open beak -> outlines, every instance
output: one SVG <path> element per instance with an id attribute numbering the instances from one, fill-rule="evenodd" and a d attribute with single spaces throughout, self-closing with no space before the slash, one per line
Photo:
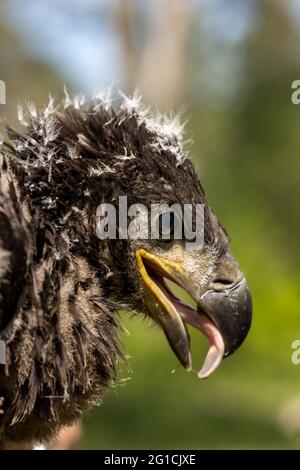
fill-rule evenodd
<path id="1" fill-rule="evenodd" d="M 209 350 L 203 365 L 198 375 L 201 378 L 206 378 L 216 369 L 224 357 L 228 356 L 240 346 L 249 331 L 252 315 L 252 305 L 251 296 L 244 276 L 233 257 L 228 254 L 219 262 L 213 277 L 213 280 L 200 288 L 197 284 L 195 273 L 187 268 L 184 262 L 177 263 L 148 252 L 144 248 L 136 251 L 137 264 L 139 272 L 145 287 L 145 293 L 144 302 L 152 317 L 162 328 L 172 349 L 181 363 L 187 370 L 191 370 L 192 364 L 190 349 L 190 341 L 186 324 L 190 324 L 202 332 L 207 338 L 210 344 Z M 196 309 L 183 302 L 176 297 L 167 284 L 166 280 L 170 280 L 186 290 L 189 295 L 198 303 Z"/>

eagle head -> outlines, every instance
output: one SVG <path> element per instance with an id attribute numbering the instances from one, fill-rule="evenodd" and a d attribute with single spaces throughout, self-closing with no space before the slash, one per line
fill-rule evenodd
<path id="1" fill-rule="evenodd" d="M 202 332 L 209 342 L 209 350 L 198 376 L 205 379 L 217 368 L 223 358 L 231 354 L 241 345 L 249 330 L 252 316 L 252 302 L 245 276 L 231 252 L 227 233 L 209 207 L 192 163 L 183 147 L 182 129 L 178 122 L 160 116 L 154 120 L 146 115 L 137 107 L 128 109 L 128 103 L 123 106 L 120 118 L 122 130 L 123 151 L 119 149 L 120 157 L 113 157 L 108 165 L 111 173 L 106 176 L 114 182 L 113 198 L 111 194 L 102 201 L 115 203 L 117 217 L 113 216 L 100 205 L 98 209 L 99 237 L 103 241 L 112 234 L 112 240 L 106 240 L 111 264 L 111 272 L 117 271 L 119 275 L 110 278 L 113 287 L 111 291 L 118 294 L 120 300 L 128 303 L 134 311 L 143 312 L 161 327 L 173 351 L 186 370 L 191 370 L 192 364 L 190 349 L 190 340 L 187 325 L 191 325 Z M 177 297 L 175 284 L 184 290 L 192 300 L 190 305 Z M 116 232 L 108 227 L 111 220 L 116 224 Z"/>
<path id="2" fill-rule="evenodd" d="M 227 233 L 209 207 L 192 163 L 184 149 L 183 128 L 177 119 L 169 119 L 164 116 L 151 116 L 136 97 L 132 99 L 123 96 L 123 101 L 116 111 L 99 99 L 85 113 L 68 104 L 65 114 L 54 114 L 57 135 L 54 140 L 54 149 L 59 145 L 58 155 L 64 153 L 59 172 L 56 161 L 52 158 L 51 178 L 58 188 L 56 195 L 50 194 L 53 202 L 55 196 L 55 211 L 65 213 L 72 199 L 88 222 L 89 238 L 83 237 L 84 226 L 70 222 L 70 239 L 76 239 L 81 253 L 89 252 L 89 261 L 98 266 L 103 278 L 103 290 L 119 305 L 149 315 L 162 329 L 172 349 L 181 363 L 187 370 L 191 369 L 190 341 L 187 325 L 191 325 L 201 331 L 208 339 L 210 348 L 198 377 L 207 378 L 217 367 L 223 358 L 235 351 L 245 339 L 251 323 L 252 309 L 251 297 L 244 274 L 230 251 Z M 177 297 L 172 287 L 175 282 L 194 300 L 194 306 L 186 304 Z M 50 178 L 46 170 L 45 178 Z"/>

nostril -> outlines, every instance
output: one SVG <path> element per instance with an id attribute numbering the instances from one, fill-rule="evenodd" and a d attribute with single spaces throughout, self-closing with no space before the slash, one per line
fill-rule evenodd
<path id="1" fill-rule="evenodd" d="M 220 275 L 216 277 L 213 283 L 216 288 L 227 288 L 231 287 L 234 283 L 233 280 L 228 277 Z"/>

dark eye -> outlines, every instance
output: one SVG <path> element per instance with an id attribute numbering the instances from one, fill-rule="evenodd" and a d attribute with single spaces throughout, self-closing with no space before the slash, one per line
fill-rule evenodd
<path id="1" fill-rule="evenodd" d="M 159 228 L 158 226 L 160 239 L 165 240 L 169 240 L 173 239 L 174 235 L 175 225 L 175 216 L 173 212 L 167 212 L 159 215 L 158 220 Z"/>

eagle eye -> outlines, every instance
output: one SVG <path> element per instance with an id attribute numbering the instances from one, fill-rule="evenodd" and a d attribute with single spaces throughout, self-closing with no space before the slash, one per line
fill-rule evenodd
<path id="1" fill-rule="evenodd" d="M 181 224 L 181 221 L 180 221 L 178 216 L 173 212 L 169 211 L 170 212 L 165 212 L 160 214 L 158 218 L 158 228 L 160 240 L 169 241 L 173 239 L 176 232 L 176 227 L 178 227 L 177 224 Z"/>

